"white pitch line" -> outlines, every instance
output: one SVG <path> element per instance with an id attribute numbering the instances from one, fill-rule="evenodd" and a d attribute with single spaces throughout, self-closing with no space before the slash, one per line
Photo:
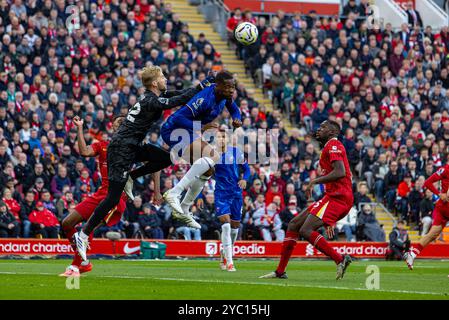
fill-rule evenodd
<path id="1" fill-rule="evenodd" d="M 258 282 L 229 281 L 215 280 L 188 279 L 172 278 L 150 278 L 157 280 L 175 281 L 188 282 L 194 282 L 217 283 L 234 284 L 257 285 L 265 285 L 285 287 L 296 287 L 315 288 L 326 289 L 349 290 L 364 291 L 381 292 L 414 294 L 431 295 L 438 295 L 445 296 L 445 293 L 428 292 L 418 291 L 396 290 L 372 290 L 364 288 L 355 288 L 332 286 L 313 285 L 291 284 L 286 283 L 284 284 L 280 283 Z"/>
<path id="2" fill-rule="evenodd" d="M 446 294 L 442 293 L 419 291 L 397 290 L 372 290 L 364 288 L 356 288 L 333 286 L 314 285 L 281 283 L 236 281 L 220 280 L 191 279 L 176 278 L 156 277 L 130 276 L 101 275 L 91 275 L 91 277 L 106 278 L 129 279 L 142 279 L 166 281 L 189 282 L 211 283 L 224 284 L 258 285 L 285 287 L 295 287 L 310 288 L 327 289 L 346 290 L 363 291 L 378 292 L 395 293 L 412 294 L 429 295 L 446 296 Z M 38 273 L 16 272 L 0 272 L 0 274 L 9 274 L 16 275 L 14 274 L 27 275 L 52 275 L 56 276 L 56 274 L 48 273 Z"/>

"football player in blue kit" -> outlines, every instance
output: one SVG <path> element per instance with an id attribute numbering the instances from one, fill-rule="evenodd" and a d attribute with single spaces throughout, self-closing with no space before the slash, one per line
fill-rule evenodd
<path id="1" fill-rule="evenodd" d="M 235 89 L 235 80 L 232 74 L 227 71 L 220 71 L 215 78 L 215 82 L 197 94 L 166 120 L 161 129 L 161 137 L 171 150 L 172 155 L 176 154 L 191 163 L 191 167 L 181 180 L 171 189 L 164 193 L 164 198 L 172 209 L 172 216 L 184 222 L 187 226 L 200 229 L 201 227 L 194 219 L 189 209 L 207 181 L 213 173 L 213 169 L 221 155 L 207 142 L 201 138 L 201 132 L 218 129 L 218 125 L 214 120 L 222 114 L 224 107 L 228 109 L 233 120 L 232 125 L 236 128 L 242 126 L 240 110 L 232 100 Z M 181 204 L 181 196 L 185 190 L 187 191 Z M 197 153 L 201 156 L 197 159 L 193 156 Z"/>
<path id="2" fill-rule="evenodd" d="M 218 148 L 221 152 L 221 158 L 215 166 L 215 201 L 216 215 L 219 219 L 221 224 L 221 236 L 222 248 L 220 252 L 221 257 L 220 262 L 220 268 L 231 272 L 236 271 L 233 261 L 233 247 L 238 235 L 242 215 L 243 199 L 243 191 L 246 187 L 250 174 L 250 169 L 242 151 L 233 145 L 225 132 L 219 131 L 217 135 L 217 142 Z"/>

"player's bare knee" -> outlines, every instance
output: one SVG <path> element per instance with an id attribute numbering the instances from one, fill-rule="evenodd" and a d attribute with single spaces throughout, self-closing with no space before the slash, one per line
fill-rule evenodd
<path id="1" fill-rule="evenodd" d="M 307 239 L 308 239 L 311 233 L 311 231 L 308 227 L 304 227 L 304 226 L 299 229 L 299 234 L 302 238 Z"/>
<path id="2" fill-rule="evenodd" d="M 66 217 L 66 219 L 65 217 L 61 223 L 62 228 L 65 229 L 72 227 L 71 222 L 69 216 Z"/>
<path id="3" fill-rule="evenodd" d="M 219 217 L 219 220 L 222 225 L 227 223 L 231 223 L 231 220 L 229 215 L 223 215 Z"/>
<path id="4" fill-rule="evenodd" d="M 299 221 L 292 219 L 288 224 L 287 230 L 293 232 L 297 232 L 299 229 L 300 228 Z"/>
<path id="5" fill-rule="evenodd" d="M 214 162 L 215 163 L 217 163 L 220 159 L 220 157 L 218 153 L 217 152 L 213 152 L 210 157 Z"/>
<path id="6" fill-rule="evenodd" d="M 238 221 L 232 221 L 231 219 L 231 228 L 236 229 L 240 228 L 240 222 Z"/>
<path id="7" fill-rule="evenodd" d="M 203 174 L 204 176 L 208 177 L 212 176 L 214 172 L 214 168 L 211 168 Z"/>

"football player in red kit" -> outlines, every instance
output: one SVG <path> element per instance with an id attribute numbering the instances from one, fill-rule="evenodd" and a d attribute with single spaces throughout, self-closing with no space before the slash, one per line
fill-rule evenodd
<path id="1" fill-rule="evenodd" d="M 432 226 L 427 234 L 420 238 L 419 243 L 411 247 L 409 251 L 405 253 L 403 257 L 409 269 L 413 270 L 413 264 L 415 259 L 427 245 L 437 239 L 446 225 L 449 221 L 449 204 L 448 200 L 449 178 L 449 165 L 446 164 L 428 178 L 424 183 L 424 187 L 430 190 L 434 194 L 439 196 L 439 200 L 435 204 L 432 219 Z M 436 189 L 434 183 L 441 181 L 441 190 Z"/>
<path id="2" fill-rule="evenodd" d="M 342 256 L 334 250 L 322 235 L 316 231 L 319 227 L 325 226 L 328 237 L 334 238 L 334 224 L 349 213 L 354 201 L 352 190 L 352 177 L 345 149 L 343 145 L 337 138 L 340 133 L 340 127 L 338 123 L 334 121 L 327 120 L 321 124 L 315 135 L 316 138 L 323 148 L 319 163 L 321 170 L 321 175 L 310 182 L 307 190 L 309 197 L 314 185 L 321 184 L 325 185 L 324 197 L 310 206 L 297 216 L 290 221 L 282 247 L 281 256 L 279 264 L 275 271 L 259 278 L 279 278 L 286 279 L 287 277 L 285 270 L 299 236 L 305 239 L 321 252 L 335 261 L 337 265 L 337 272 L 336 279 L 342 279 L 347 267 L 353 261 L 349 255 Z"/>
<path id="3" fill-rule="evenodd" d="M 99 189 L 76 206 L 74 212 L 70 213 L 62 222 L 62 227 L 68 240 L 69 240 L 75 253 L 72 263 L 61 276 L 78 276 L 82 273 L 88 272 L 92 270 L 92 265 L 89 261 L 83 262 L 81 258 L 77 253 L 73 240 L 73 234 L 77 232 L 75 227 L 80 223 L 88 220 L 99 203 L 106 197 L 108 188 L 107 148 L 109 141 L 99 141 L 87 146 L 83 134 L 83 121 L 78 117 L 74 117 L 73 121 L 78 130 L 78 141 L 79 151 L 82 156 L 89 157 L 98 156 L 98 164 L 102 179 L 102 183 Z M 119 222 L 126 207 L 126 195 L 123 193 L 119 203 L 114 209 L 110 211 L 104 222 L 106 225 L 111 226 Z M 123 116 L 118 116 L 113 121 L 113 130 L 115 131 L 120 125 L 124 118 Z"/>

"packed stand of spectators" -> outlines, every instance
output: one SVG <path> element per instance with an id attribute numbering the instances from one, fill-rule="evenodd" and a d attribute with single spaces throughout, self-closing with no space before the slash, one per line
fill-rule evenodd
<path id="1" fill-rule="evenodd" d="M 337 17 L 320 19 L 313 13 L 304 17 L 298 14 L 291 18 L 281 12 L 269 22 L 263 17 L 253 17 L 247 11 L 244 18 L 258 24 L 261 41 L 238 52 L 242 56 L 250 56 L 247 67 L 256 80 L 275 101 L 275 110 L 269 112 L 254 100 L 254 93 L 238 82 L 235 99 L 242 112 L 244 130 L 256 128 L 279 130 L 279 169 L 271 172 L 269 162 L 250 165 L 251 172 L 244 198 L 241 239 L 261 239 L 282 241 L 288 221 L 308 205 L 305 191 L 310 180 L 317 176 L 319 153 L 310 133 L 326 118 L 336 119 L 342 124 L 345 144 L 356 179 L 366 181 L 367 190 L 400 216 L 418 226 L 427 224 L 433 197 L 422 192 L 422 181 L 447 160 L 446 141 L 449 137 L 449 85 L 446 52 L 449 37 L 446 29 L 435 32 L 426 28 L 423 33 L 403 27 L 412 40 L 402 45 L 401 36 L 389 28 L 367 30 L 365 23 L 354 23 L 350 13 L 344 22 Z M 126 1 L 114 0 L 83 5 L 80 16 L 81 28 L 69 34 L 65 24 L 67 16 L 64 1 L 28 1 L 0 2 L 0 28 L 2 32 L 0 61 L 0 186 L 2 197 L 0 205 L 0 236 L 58 237 L 62 220 L 85 196 L 98 189 L 101 179 L 94 159 L 80 157 L 72 118 L 77 115 L 84 119 L 86 143 L 108 138 L 112 133 L 111 120 L 113 115 L 127 112 L 143 89 L 137 74 L 138 70 L 148 64 L 159 64 L 167 75 L 170 90 L 185 88 L 204 78 L 208 71 L 223 68 L 220 55 L 203 35 L 192 35 L 167 1 L 152 0 Z M 210 180 L 191 210 L 202 228 L 199 232 L 173 221 L 168 205 L 152 205 L 154 183 L 150 177 L 140 177 L 135 184 L 136 200 L 128 202 L 122 222 L 110 228 L 99 228 L 95 235 L 101 237 L 112 229 L 128 237 L 187 239 L 219 239 L 220 226 L 214 208 L 214 180 Z M 187 165 L 176 165 L 163 170 L 161 177 L 162 192 L 174 186 L 188 169 Z M 148 134 L 145 142 L 163 145 L 159 135 L 160 120 Z M 289 116 L 297 128 L 286 131 L 282 116 Z M 315 200 L 323 195 L 322 187 L 316 186 L 312 195 Z M 229 113 L 225 111 L 220 125 L 229 125 Z M 374 218 L 364 224 L 377 223 Z M 348 230 L 357 237 L 357 230 Z M 164 119 L 173 111 L 166 111 Z"/>
<path id="2" fill-rule="evenodd" d="M 307 146 L 310 141 L 306 133 L 314 132 L 325 119 L 337 120 L 342 126 L 341 139 L 346 148 L 355 181 L 364 181 L 376 202 L 382 203 L 401 220 L 405 221 L 411 228 L 426 234 L 431 222 L 431 214 L 435 197 L 423 188 L 424 181 L 433 173 L 446 164 L 448 159 L 449 125 L 449 27 L 445 26 L 437 31 L 426 25 L 420 28 L 421 19 L 410 19 L 410 25 L 404 23 L 399 30 L 394 30 L 390 24 L 369 28 L 365 19 L 368 1 L 351 1 L 343 8 L 344 16 L 320 17 L 313 11 L 305 15 L 298 13 L 287 15 L 282 10 L 270 19 L 264 16 L 254 17 L 251 12 L 237 9 L 232 19 L 240 21 L 251 21 L 256 24 L 261 35 L 257 43 L 247 47 L 236 47 L 238 54 L 245 62 L 247 71 L 267 96 L 272 98 L 275 110 L 288 117 L 304 139 L 301 146 Z M 295 167 L 312 174 L 317 167 L 317 155 L 311 146 L 309 150 L 299 149 L 289 136 L 281 139 L 281 152 L 284 158 L 293 155 Z M 353 227 L 347 227 L 347 236 L 351 239 Z M 299 157 L 304 162 L 296 162 Z M 301 182 L 305 181 L 301 172 Z"/>

